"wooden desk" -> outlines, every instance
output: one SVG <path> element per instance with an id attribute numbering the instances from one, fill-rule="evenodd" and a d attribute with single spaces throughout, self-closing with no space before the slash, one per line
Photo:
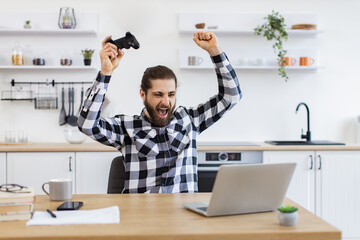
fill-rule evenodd
<path id="1" fill-rule="evenodd" d="M 124 239 L 128 240 L 135 239 L 161 240 L 176 239 L 187 240 L 194 239 L 198 240 L 247 239 L 255 240 L 274 239 L 278 240 L 285 239 L 306 240 L 310 239 L 317 240 L 341 239 L 341 232 L 320 219 L 303 208 L 299 207 L 299 223 L 293 227 L 283 227 L 278 224 L 277 212 L 260 213 L 207 218 L 182 208 L 182 203 L 197 201 L 208 201 L 211 194 L 201 193 L 199 194 L 135 194 L 113 195 L 74 195 L 73 200 L 84 201 L 83 209 L 94 209 L 118 205 L 120 210 L 120 224 L 92 225 L 69 225 L 47 226 L 26 226 L 24 221 L 0 223 L 0 239 L 96 239 Z M 47 196 L 38 196 L 35 206 L 36 210 L 55 209 L 62 202 L 50 202 Z M 286 203 L 293 203 L 286 199 Z"/>

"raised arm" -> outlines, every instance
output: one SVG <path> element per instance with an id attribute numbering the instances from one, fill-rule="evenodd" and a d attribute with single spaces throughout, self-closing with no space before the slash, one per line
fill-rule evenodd
<path id="1" fill-rule="evenodd" d="M 189 109 L 189 113 L 193 118 L 193 122 L 199 133 L 200 133 L 206 129 L 218 120 L 237 103 L 241 100 L 242 95 L 236 74 L 227 57 L 226 54 L 221 51 L 216 36 L 211 32 L 198 32 L 194 34 L 194 40 L 197 45 L 208 52 L 214 65 L 218 81 L 218 94 L 212 97 L 206 102 L 197 106 L 197 107 Z"/>
<path id="2" fill-rule="evenodd" d="M 111 38 L 111 35 L 105 38 L 102 42 L 102 48 L 100 52 L 101 68 L 100 74 L 105 75 L 111 75 L 114 70 L 118 67 L 119 63 L 124 55 L 124 53 L 121 49 L 117 49 L 115 45 L 110 43 L 106 43 L 107 39 Z"/>
<path id="3" fill-rule="evenodd" d="M 195 34 L 194 32 L 193 38 L 194 42 L 201 48 L 208 52 L 210 56 L 214 56 L 218 55 L 222 52 L 218 44 L 217 38 L 215 34 L 211 32 L 196 32 Z"/>
<path id="4" fill-rule="evenodd" d="M 123 132 L 121 126 L 121 119 L 117 117 L 113 118 L 105 118 L 101 117 L 101 109 L 110 80 L 112 72 L 118 67 L 120 61 L 124 54 L 121 50 L 117 50 L 116 46 L 110 43 L 104 43 L 111 36 L 107 36 L 102 43 L 102 48 L 100 52 L 101 66 L 101 70 L 93 84 L 90 88 L 90 90 L 84 102 L 78 121 L 78 127 L 80 131 L 97 141 L 107 145 L 113 146 L 119 149 Z"/>

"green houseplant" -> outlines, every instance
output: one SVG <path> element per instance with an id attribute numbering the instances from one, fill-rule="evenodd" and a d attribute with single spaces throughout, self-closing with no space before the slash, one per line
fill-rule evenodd
<path id="1" fill-rule="evenodd" d="M 26 20 L 24 26 L 23 25 L 24 29 L 31 29 L 30 20 Z"/>
<path id="2" fill-rule="evenodd" d="M 286 82 L 288 79 L 283 62 L 283 58 L 287 52 L 283 47 L 283 42 L 288 40 L 288 35 L 285 29 L 286 24 L 285 23 L 285 19 L 279 13 L 272 10 L 272 13 L 263 18 L 267 21 L 262 25 L 254 28 L 254 35 L 261 35 L 265 37 L 270 41 L 273 41 L 273 48 L 276 55 L 277 53 L 277 61 L 279 68 L 278 70 L 281 77 L 285 78 Z"/>
<path id="3" fill-rule="evenodd" d="M 81 50 L 82 54 L 84 58 L 84 65 L 91 65 L 91 59 L 95 50 L 89 49 L 84 49 L 86 50 Z"/>
<path id="4" fill-rule="evenodd" d="M 290 205 L 286 205 L 288 206 L 282 206 L 278 208 L 279 214 L 278 213 L 278 218 L 280 225 L 287 226 L 293 226 L 297 223 L 298 219 L 298 211 L 297 213 L 298 208 L 295 207 Z"/>

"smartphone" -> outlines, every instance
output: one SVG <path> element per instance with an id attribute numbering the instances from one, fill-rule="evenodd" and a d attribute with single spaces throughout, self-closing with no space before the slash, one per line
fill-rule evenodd
<path id="1" fill-rule="evenodd" d="M 83 202 L 64 202 L 64 203 L 60 205 L 57 209 L 58 211 L 69 210 L 75 210 L 79 209 L 82 205 L 83 207 Z"/>

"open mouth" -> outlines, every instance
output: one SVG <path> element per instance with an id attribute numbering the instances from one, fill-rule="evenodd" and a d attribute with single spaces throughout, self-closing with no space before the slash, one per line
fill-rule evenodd
<path id="1" fill-rule="evenodd" d="M 158 115 L 161 117 L 166 117 L 168 113 L 169 108 L 168 110 L 168 108 L 164 109 L 162 109 L 158 108 L 157 111 Z"/>

